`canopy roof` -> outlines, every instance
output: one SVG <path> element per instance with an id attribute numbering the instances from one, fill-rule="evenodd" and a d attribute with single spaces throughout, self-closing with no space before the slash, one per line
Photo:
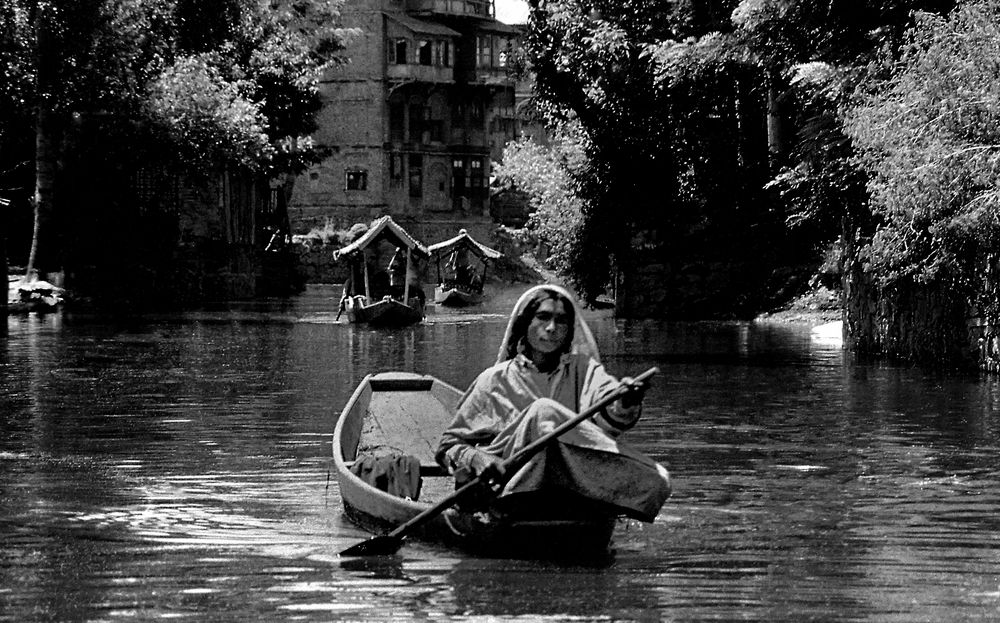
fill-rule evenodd
<path id="1" fill-rule="evenodd" d="M 442 254 L 450 252 L 455 249 L 464 246 L 480 257 L 494 260 L 502 257 L 502 253 L 484 245 L 478 242 L 469 235 L 465 229 L 461 229 L 458 235 L 452 238 L 429 246 L 428 251 L 432 254 Z"/>
<path id="2" fill-rule="evenodd" d="M 357 255 L 370 245 L 381 240 L 387 240 L 402 248 L 409 248 L 412 254 L 425 258 L 429 257 L 429 249 L 413 237 L 389 216 L 384 216 L 372 222 L 367 232 L 350 244 L 334 252 L 334 259 Z"/>

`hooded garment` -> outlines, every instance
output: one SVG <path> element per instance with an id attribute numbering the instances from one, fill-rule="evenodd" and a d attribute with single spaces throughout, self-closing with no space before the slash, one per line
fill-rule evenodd
<path id="1" fill-rule="evenodd" d="M 505 459 L 593 404 L 618 387 L 620 382 L 601 365 L 596 344 L 573 296 L 558 286 L 545 285 L 532 287 L 520 297 L 512 313 L 494 365 L 482 372 L 461 398 L 453 422 L 443 434 L 436 454 L 438 462 L 452 470 L 468 469 L 475 448 Z M 498 497 L 509 502 L 517 495 L 556 487 L 608 505 L 618 512 L 651 522 L 670 493 L 669 477 L 665 469 L 650 458 L 619 440 L 620 435 L 636 423 L 641 407 L 623 408 L 618 401 L 564 434 L 547 451 L 539 452 L 509 479 Z M 575 321 L 571 346 L 552 373 L 541 373 L 523 353 L 508 357 L 514 322 L 541 289 L 561 294 L 574 308 Z"/>

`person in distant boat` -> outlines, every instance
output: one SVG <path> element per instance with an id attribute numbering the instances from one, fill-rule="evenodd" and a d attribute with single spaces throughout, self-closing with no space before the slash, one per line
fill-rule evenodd
<path id="1" fill-rule="evenodd" d="M 389 275 L 389 290 L 393 298 L 402 301 L 405 293 L 407 280 L 410 284 L 409 293 L 410 298 L 417 298 L 421 307 L 425 305 L 426 296 L 413 265 L 408 266 L 406 250 L 401 247 L 397 247 L 389 263 L 388 269 Z"/>
<path id="2" fill-rule="evenodd" d="M 472 285 L 473 269 L 470 262 L 468 249 L 461 245 L 453 251 L 446 265 L 450 270 L 454 276 L 454 281 L 457 287 L 462 288 L 466 288 Z"/>
<path id="3" fill-rule="evenodd" d="M 397 247 L 388 265 L 388 269 L 390 285 L 390 290 L 393 297 L 401 299 L 403 295 L 407 273 L 407 266 L 406 253 L 401 247 Z"/>
<path id="4" fill-rule="evenodd" d="M 578 509 L 628 516 L 651 522 L 671 492 L 667 469 L 622 441 L 621 436 L 639 420 L 645 387 L 638 385 L 600 413 L 565 433 L 549 449 L 536 455 L 514 474 L 502 474 L 502 460 L 592 405 L 630 379 L 617 380 L 601 365 L 596 345 L 572 295 L 560 287 L 545 285 L 531 288 L 520 297 L 513 311 L 495 364 L 481 373 L 460 400 L 454 420 L 442 435 L 435 457 L 439 464 L 455 473 L 457 487 L 485 471 L 499 487 L 497 498 L 485 501 L 490 511 L 504 513 L 534 512 L 551 514 Z"/>

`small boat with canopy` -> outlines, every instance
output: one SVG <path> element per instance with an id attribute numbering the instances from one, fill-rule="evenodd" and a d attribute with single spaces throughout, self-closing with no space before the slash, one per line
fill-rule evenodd
<path id="1" fill-rule="evenodd" d="M 349 321 L 377 326 L 404 326 L 420 322 L 424 316 L 424 294 L 418 279 L 417 261 L 429 259 L 428 249 L 388 216 L 383 216 L 373 222 L 366 233 L 348 245 L 334 252 L 334 260 L 346 260 L 350 266 L 350 275 L 345 285 L 338 316 L 345 311 Z M 393 260 L 385 267 L 380 267 L 387 253 L 385 249 L 394 250 Z"/>
<path id="2" fill-rule="evenodd" d="M 476 241 L 465 229 L 461 229 L 458 235 L 452 238 L 429 246 L 428 250 L 432 256 L 436 258 L 438 283 L 435 289 L 434 298 L 435 304 L 458 307 L 476 305 L 483 302 L 487 267 L 489 263 L 502 257 L 501 253 Z M 443 258 L 446 262 L 444 272 L 441 265 Z M 472 255 L 476 258 L 479 270 L 472 259 Z"/>

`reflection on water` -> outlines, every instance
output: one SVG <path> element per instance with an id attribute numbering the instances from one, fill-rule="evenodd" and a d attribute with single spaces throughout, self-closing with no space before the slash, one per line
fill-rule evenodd
<path id="1" fill-rule="evenodd" d="M 605 312 L 588 312 L 606 364 L 618 374 L 633 374 L 655 364 L 661 368 L 631 441 L 671 468 L 676 492 L 653 524 L 623 522 L 616 533 L 614 558 L 600 565 L 482 559 L 412 542 L 393 557 L 341 561 L 336 552 L 369 536 L 344 520 L 327 470 L 333 420 L 357 382 L 370 371 L 393 369 L 427 372 L 462 388 L 493 361 L 509 308 L 520 291 L 503 292 L 483 309 L 431 312 L 423 325 L 377 332 L 336 320 L 337 289 L 319 287 L 292 301 L 257 302 L 125 321 L 75 315 L 11 317 L 0 343 L 0 621 L 271 620 L 901 621 L 988 621 L 1000 618 L 1000 472 L 998 466 L 1000 384 L 992 378 L 938 376 L 900 367 L 852 365 L 829 328 L 717 323 L 676 324 L 616 321 Z"/>

